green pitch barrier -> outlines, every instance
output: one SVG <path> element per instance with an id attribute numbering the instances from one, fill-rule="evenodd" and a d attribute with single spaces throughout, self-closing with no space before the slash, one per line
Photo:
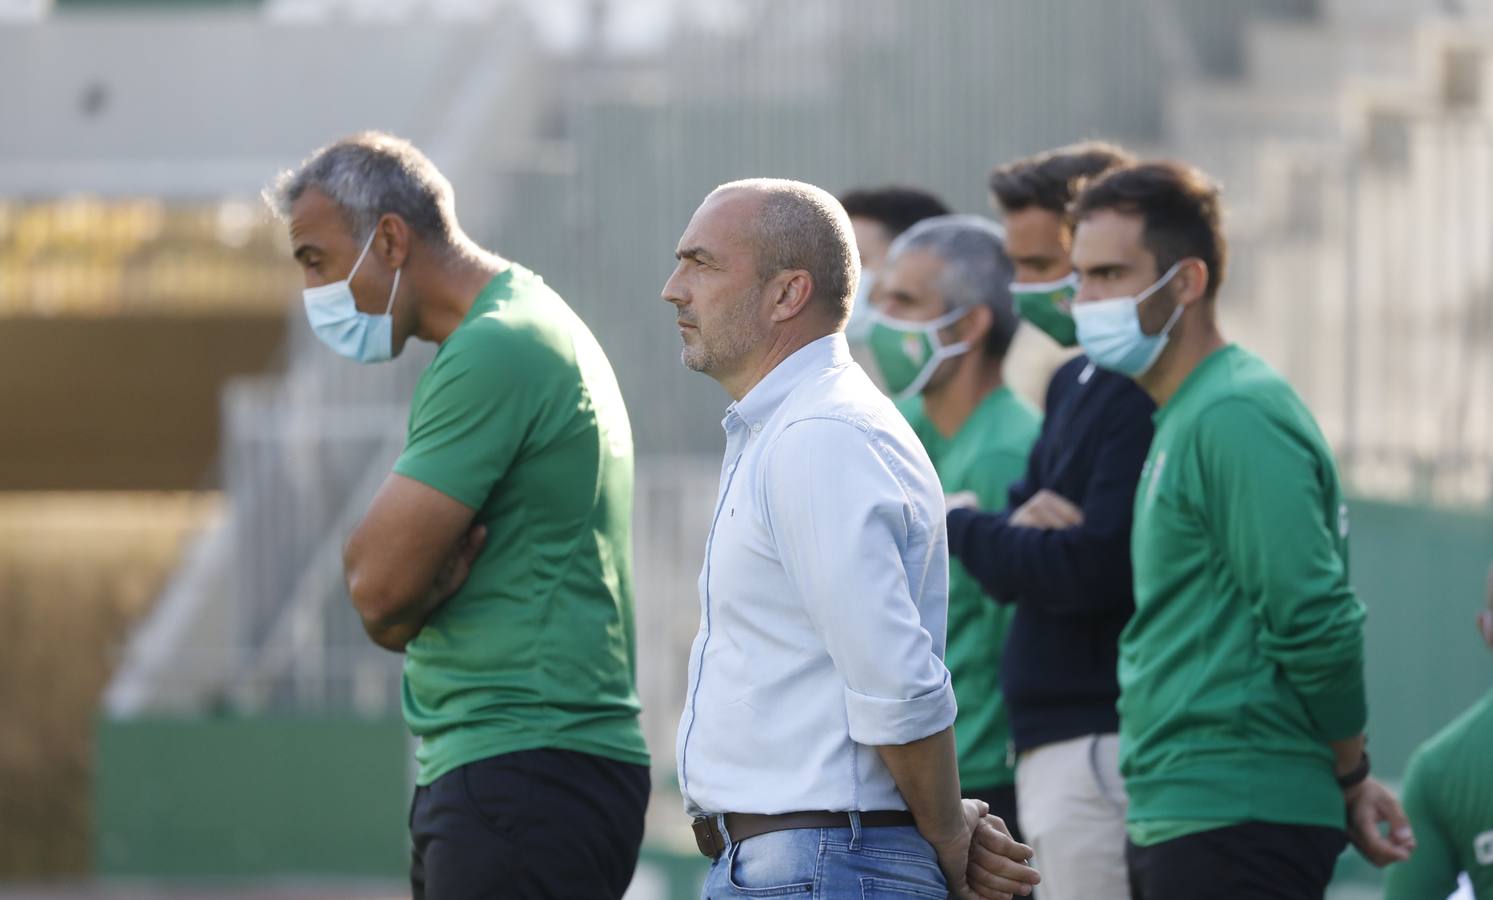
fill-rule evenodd
<path id="1" fill-rule="evenodd" d="M 411 773 L 408 736 L 401 721 L 348 718 L 148 719 L 98 722 L 95 777 L 95 873 L 103 877 L 204 878 L 322 877 L 403 880 L 408 857 L 407 819 Z M 1493 660 L 1474 632 L 1472 618 L 1483 601 L 1484 578 L 1493 553 L 1493 513 L 1443 510 L 1354 500 L 1350 505 L 1352 577 L 1368 609 L 1367 646 L 1371 749 L 1378 775 L 1397 782 L 1413 748 L 1466 708 L 1493 684 Z M 637 878 L 638 896 L 671 900 L 697 896 L 705 860 L 678 847 L 645 846 Z M 1375 884 L 1380 874 L 1346 854 L 1339 868 L 1338 887 Z"/>
<path id="2" fill-rule="evenodd" d="M 399 719 L 203 718 L 98 722 L 95 791 L 95 869 L 100 876 L 184 877 L 252 877 L 290 873 L 369 878 L 403 876 L 408 858 L 407 818 L 409 759 L 407 732 Z"/>
<path id="3" fill-rule="evenodd" d="M 1366 623 L 1367 684 L 1369 699 L 1369 746 L 1377 774 L 1399 779 L 1414 748 L 1471 705 L 1493 685 L 1493 657 L 1475 631 L 1474 616 L 1485 602 L 1486 576 L 1493 559 L 1493 511 L 1453 511 L 1366 501 L 1350 501 L 1350 578 L 1369 611 Z"/>
<path id="4" fill-rule="evenodd" d="M 325 881 L 352 880 L 402 889 L 410 856 L 407 827 L 412 775 L 408 734 L 400 719 L 246 717 L 242 718 L 158 718 L 97 722 L 95 783 L 95 874 L 106 879 L 136 879 L 234 884 L 304 878 Z M 697 853 L 655 845 L 644 845 L 632 894 L 644 900 L 695 900 L 708 865 Z"/>

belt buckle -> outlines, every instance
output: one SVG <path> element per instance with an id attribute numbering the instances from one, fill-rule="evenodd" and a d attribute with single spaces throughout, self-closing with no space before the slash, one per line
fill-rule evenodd
<path id="1" fill-rule="evenodd" d="M 725 841 L 719 830 L 715 817 L 702 815 L 694 818 L 692 826 L 698 849 L 706 857 L 713 861 L 719 858 L 725 848 Z"/>

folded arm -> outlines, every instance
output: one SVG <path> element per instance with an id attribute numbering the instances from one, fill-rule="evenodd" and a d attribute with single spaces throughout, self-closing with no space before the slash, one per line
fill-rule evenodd
<path id="1" fill-rule="evenodd" d="M 1149 414 L 1139 402 L 1132 408 L 1121 404 L 1109 413 L 1104 428 L 1096 432 L 1095 464 L 1085 483 L 1081 497 L 1065 498 L 1077 504 L 1082 520 L 1066 528 L 1033 527 L 1014 520 L 1018 509 L 1041 492 L 1034 490 L 1031 474 L 1011 490 L 1008 508 L 997 513 L 955 508 L 948 513 L 950 555 L 959 560 L 990 595 L 999 601 L 1029 604 L 1048 612 L 1082 614 L 1122 609 L 1132 602 L 1129 548 L 1135 489 L 1150 441 L 1152 426 Z M 1032 455 L 1042 454 L 1048 437 L 1045 433 Z"/>
<path id="2" fill-rule="evenodd" d="M 348 541 L 344 550 L 344 571 L 349 594 L 370 638 L 380 646 L 399 653 L 418 632 L 432 612 L 462 585 L 485 540 L 485 531 L 472 528 L 474 510 L 422 483 L 394 473 L 385 480 L 369 510 Z"/>

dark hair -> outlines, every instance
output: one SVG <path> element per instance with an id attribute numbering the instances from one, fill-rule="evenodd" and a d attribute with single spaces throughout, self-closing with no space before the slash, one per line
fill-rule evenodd
<path id="1" fill-rule="evenodd" d="M 1184 163 L 1165 161 L 1133 165 L 1112 171 L 1086 187 L 1072 205 L 1071 212 L 1074 221 L 1079 222 L 1098 211 L 1109 210 L 1141 217 L 1143 221 L 1143 243 L 1155 258 L 1159 275 L 1180 260 L 1193 257 L 1201 259 L 1208 268 L 1208 283 L 1203 296 L 1210 298 L 1215 296 L 1224 279 L 1227 256 L 1227 244 L 1221 228 L 1220 196 L 1218 187 L 1201 171 Z"/>
<path id="2" fill-rule="evenodd" d="M 936 196 L 920 189 L 900 186 L 888 186 L 872 189 L 857 189 L 845 192 L 839 199 L 849 217 L 869 218 L 886 227 L 889 237 L 895 237 L 922 220 L 951 213 L 950 209 Z"/>
<path id="3" fill-rule="evenodd" d="M 1063 215 L 1085 182 L 1115 168 L 1134 164 L 1134 158 L 1121 148 L 1104 142 L 1088 141 L 1058 148 L 996 167 L 989 176 L 989 188 L 1003 212 L 1012 213 L 1034 206 Z"/>

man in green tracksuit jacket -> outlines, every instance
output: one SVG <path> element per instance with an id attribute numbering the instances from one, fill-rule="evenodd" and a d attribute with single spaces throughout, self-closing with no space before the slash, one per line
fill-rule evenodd
<path id="1" fill-rule="evenodd" d="M 1018 323 L 1009 288 L 1014 269 L 1005 252 L 1003 231 L 993 221 L 972 215 L 947 215 L 922 220 L 893 241 L 876 282 L 868 343 L 883 378 L 931 459 L 946 495 L 960 495 L 960 501 L 989 508 L 1002 506 L 1011 484 L 1021 477 L 1029 451 L 1041 428 L 1040 414 L 1003 382 L 1003 364 Z M 1019 842 L 1015 772 L 1009 758 L 1010 732 L 999 673 L 1012 612 L 991 600 L 961 563 L 950 562 L 946 657 L 959 707 L 955 727 L 959 776 L 964 796 L 986 801 Z"/>
<path id="2" fill-rule="evenodd" d="M 1201 172 L 1175 163 L 1150 163 L 1114 170 L 1086 188 L 1072 207 L 1076 225 L 1072 259 L 1081 281 L 1073 308 L 1079 341 L 1094 363 L 1132 377 L 1157 403 L 1153 443 L 1137 489 L 1132 546 L 1136 611 L 1122 634 L 1119 665 L 1120 761 L 1130 798 L 1128 863 L 1134 900 L 1321 898 L 1347 837 L 1378 866 L 1406 857 L 1414 842 L 1396 798 L 1369 775 L 1364 745 L 1363 610 L 1347 580 L 1347 512 L 1332 455 L 1309 411 L 1288 384 L 1258 357 L 1222 338 L 1214 313 L 1226 257 L 1217 190 Z M 1392 827 L 1388 839 L 1377 830 L 1382 820 Z"/>
<path id="3" fill-rule="evenodd" d="M 1459 874 L 1465 874 L 1477 900 L 1493 900 L 1493 690 L 1425 743 L 1413 754 L 1404 785 L 1405 807 L 1421 843 L 1410 861 L 1390 867 L 1386 881 L 1385 900 L 1416 900 L 1447 897 L 1457 886 Z M 1486 607 L 1476 621 L 1483 640 L 1493 649 L 1493 569 L 1489 571 Z"/>

